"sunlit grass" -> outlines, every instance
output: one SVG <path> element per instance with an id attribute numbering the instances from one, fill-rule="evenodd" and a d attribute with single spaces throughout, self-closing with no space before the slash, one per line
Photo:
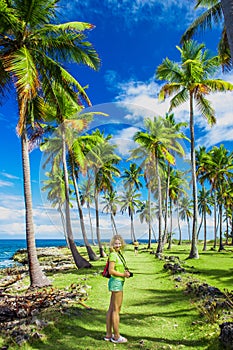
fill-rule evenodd
<path id="1" fill-rule="evenodd" d="M 69 287 L 72 283 L 86 285 L 88 292 L 88 298 L 85 302 L 89 309 L 77 304 L 71 305 L 62 313 L 55 310 L 43 311 L 41 318 L 50 322 L 42 331 L 44 337 L 30 344 L 26 344 L 21 347 L 22 350 L 42 349 L 51 350 L 69 350 L 73 349 L 88 350 L 116 349 L 118 346 L 124 349 L 194 349 L 220 350 L 218 338 L 220 330 L 218 324 L 211 325 L 202 318 L 189 296 L 184 293 L 184 281 L 188 276 L 205 282 L 222 290 L 232 288 L 233 283 L 232 264 L 233 258 L 232 247 L 228 247 L 226 251 L 220 253 L 210 250 L 211 244 L 206 252 L 201 252 L 202 244 L 199 248 L 200 259 L 187 259 L 190 247 L 188 243 L 181 246 L 173 245 L 172 250 L 168 251 L 165 246 L 164 255 L 178 255 L 180 260 L 189 273 L 182 276 L 182 282 L 178 283 L 170 273 L 163 269 L 164 261 L 158 259 L 147 251 L 146 246 L 140 246 L 139 255 L 134 257 L 133 247 L 128 245 L 125 253 L 128 265 L 134 273 L 134 277 L 127 280 L 125 284 L 123 305 L 121 315 L 121 333 L 129 339 L 128 344 L 115 345 L 102 340 L 105 333 L 105 317 L 109 302 L 110 295 L 107 289 L 107 279 L 103 278 L 100 273 L 105 265 L 105 258 L 92 262 L 93 268 L 81 270 L 75 269 L 50 276 L 53 280 L 53 286 L 57 288 Z M 18 346 L 12 346 L 8 349 L 16 350 Z"/>

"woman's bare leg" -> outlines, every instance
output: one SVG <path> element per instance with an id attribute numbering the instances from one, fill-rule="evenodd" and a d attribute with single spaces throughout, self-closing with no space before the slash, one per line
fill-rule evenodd
<path id="1" fill-rule="evenodd" d="M 123 291 L 119 291 L 117 292 L 112 292 L 113 298 L 113 302 L 112 319 L 112 323 L 114 335 L 114 338 L 117 339 L 120 337 L 119 329 L 120 317 L 120 312 L 123 299 Z"/>
<path id="2" fill-rule="evenodd" d="M 111 295 L 109 308 L 107 312 L 106 319 L 106 337 L 107 337 L 111 338 L 112 336 L 112 329 L 113 331 L 112 320 L 113 304 L 113 292 Z"/>
<path id="3" fill-rule="evenodd" d="M 119 330 L 119 328 L 120 316 L 119 316 L 123 299 L 123 294 L 122 290 L 117 292 L 112 292 L 111 296 L 110 303 L 106 318 L 106 337 L 112 337 L 112 333 L 114 333 L 114 338 L 117 339 L 120 337 Z"/>

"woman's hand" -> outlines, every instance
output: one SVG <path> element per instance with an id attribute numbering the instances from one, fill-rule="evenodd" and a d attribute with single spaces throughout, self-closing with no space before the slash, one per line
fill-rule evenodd
<path id="1" fill-rule="evenodd" d="M 124 276 L 124 277 L 129 278 L 130 276 L 130 272 L 126 270 L 125 269 Z"/>

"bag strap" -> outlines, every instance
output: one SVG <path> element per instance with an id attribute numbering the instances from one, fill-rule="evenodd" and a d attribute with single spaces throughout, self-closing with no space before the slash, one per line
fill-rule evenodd
<path id="1" fill-rule="evenodd" d="M 126 264 L 125 258 L 124 257 L 121 253 L 120 250 L 118 253 L 119 257 L 122 262 L 124 266 L 125 270 L 128 270 L 128 268 Z"/>

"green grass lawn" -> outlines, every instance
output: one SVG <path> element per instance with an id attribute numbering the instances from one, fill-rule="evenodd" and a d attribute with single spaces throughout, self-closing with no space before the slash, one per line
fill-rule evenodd
<path id="1" fill-rule="evenodd" d="M 121 348 L 126 349 L 199 349 L 220 350 L 218 338 L 220 331 L 218 323 L 212 324 L 201 317 L 189 294 L 184 293 L 185 280 L 194 278 L 205 282 L 222 290 L 226 289 L 231 290 L 233 285 L 233 247 L 228 247 L 228 251 L 220 253 L 212 251 L 202 252 L 200 247 L 200 259 L 186 260 L 189 252 L 189 245 L 184 244 L 180 246 L 174 245 L 171 251 L 164 250 L 164 255 L 174 255 L 179 257 L 188 273 L 181 276 L 181 282 L 177 282 L 172 275 L 163 268 L 164 262 L 140 247 L 138 256 L 134 256 L 133 247 L 128 245 L 125 254 L 128 265 L 134 273 L 134 277 L 126 280 L 124 291 L 124 300 L 121 315 L 121 323 L 120 328 L 121 334 L 128 338 L 128 344 L 114 344 L 102 340 L 105 334 L 105 317 L 109 302 L 110 294 L 107 288 L 107 279 L 103 278 L 100 273 L 105 265 L 104 258 L 93 263 L 93 268 L 89 270 L 75 270 L 64 273 L 59 273 L 52 276 L 54 287 L 63 288 L 68 286 L 72 283 L 81 283 L 89 286 L 88 298 L 85 302 L 90 309 L 78 305 L 71 305 L 64 313 L 60 313 L 55 310 L 47 310 L 42 313 L 41 318 L 50 322 L 41 332 L 44 337 L 29 344 L 24 344 L 20 349 L 27 350 L 37 349 L 50 350 L 69 350 L 73 349 L 88 350 L 100 350 Z M 10 346 L 9 349 L 17 349 L 17 346 Z"/>

